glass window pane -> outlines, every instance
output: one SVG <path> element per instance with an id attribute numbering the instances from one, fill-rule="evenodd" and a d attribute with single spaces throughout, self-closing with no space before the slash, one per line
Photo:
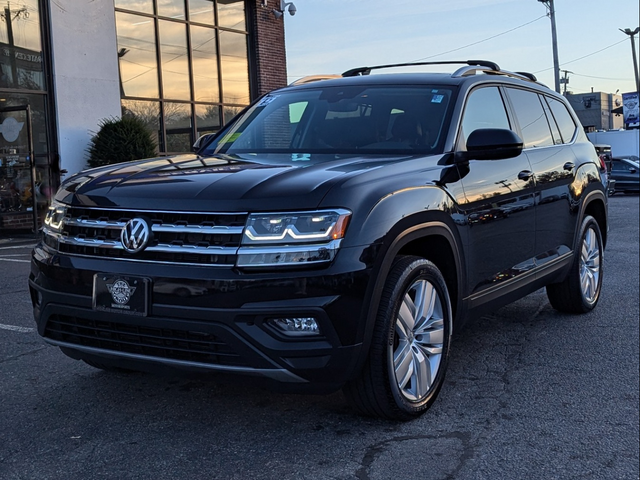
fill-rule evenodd
<path id="1" fill-rule="evenodd" d="M 537 94 L 536 93 L 518 89 L 510 88 L 506 90 L 514 106 L 514 108 L 522 134 L 525 148 L 548 146 L 554 144 L 547 119 Z"/>
<path id="2" fill-rule="evenodd" d="M 218 6 L 218 25 L 224 27 L 240 30 L 246 30 L 245 9 L 244 0 L 218 0 L 217 4 Z"/>
<path id="3" fill-rule="evenodd" d="M 576 126 L 572 116 L 568 111 L 566 106 L 560 102 L 550 97 L 546 97 L 551 110 L 560 130 L 564 143 L 570 143 L 576 131 Z"/>
<path id="4" fill-rule="evenodd" d="M 191 106 L 188 104 L 164 102 L 164 115 L 166 134 L 166 152 L 188 152 L 192 150 L 191 128 L 192 124 L 191 117 Z"/>
<path id="5" fill-rule="evenodd" d="M 0 43 L 3 47 L 0 53 L 0 87 L 40 90 L 45 90 L 44 84 L 38 1 L 33 4 L 12 3 L 7 2 L 1 11 L 3 17 L 0 21 Z"/>
<path id="6" fill-rule="evenodd" d="M 160 20 L 159 23 L 159 37 L 161 54 L 162 70 L 163 98 L 187 100 L 191 99 L 190 90 L 188 62 L 188 54 L 186 38 L 186 24 Z"/>
<path id="7" fill-rule="evenodd" d="M 153 14 L 153 0 L 115 0 L 115 7 L 134 11 L 144 13 Z"/>
<path id="8" fill-rule="evenodd" d="M 249 91 L 249 79 L 247 53 L 247 35 L 224 31 L 219 32 L 220 37 L 221 73 L 223 89 L 223 101 L 228 103 L 241 104 L 248 104 L 250 100 Z"/>
<path id="9" fill-rule="evenodd" d="M 128 96 L 158 98 L 158 80 L 156 54 L 156 47 L 153 20 L 146 17 L 116 12 L 116 19 L 121 92 L 121 96 Z"/>
<path id="10" fill-rule="evenodd" d="M 199 137 L 202 134 L 219 130 L 220 126 L 220 107 L 216 105 L 196 105 L 195 108 L 196 113 L 197 131 Z"/>
<path id="11" fill-rule="evenodd" d="M 215 37 L 216 31 L 212 28 L 191 26 L 191 33 L 193 76 L 194 74 L 195 101 L 212 102 L 220 102 L 218 79 L 217 53 Z"/>
<path id="12" fill-rule="evenodd" d="M 184 20 L 185 19 L 184 0 L 157 0 L 158 14 L 160 16 Z"/>
<path id="13" fill-rule="evenodd" d="M 470 133 L 477 129 L 486 128 L 497 128 L 508 129 L 510 128 L 508 119 L 503 101 L 499 91 L 496 87 L 479 88 L 472 92 L 467 100 L 464 113 L 462 125 L 462 133 L 465 144 Z"/>
<path id="14" fill-rule="evenodd" d="M 158 102 L 139 101 L 131 100 L 122 100 L 122 116 L 131 115 L 140 118 L 145 124 L 152 135 L 156 143 L 156 152 L 160 143 L 160 108 Z"/>
<path id="15" fill-rule="evenodd" d="M 189 0 L 189 18 L 191 22 L 196 22 L 211 25 L 215 24 L 213 0 Z"/>

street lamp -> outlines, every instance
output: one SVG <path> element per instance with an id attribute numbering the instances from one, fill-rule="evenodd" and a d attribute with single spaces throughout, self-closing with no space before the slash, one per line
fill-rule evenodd
<path id="1" fill-rule="evenodd" d="M 619 29 L 622 32 L 629 35 L 631 41 L 633 62 L 634 66 L 634 71 L 636 83 L 636 91 L 640 93 L 640 85 L 637 62 L 634 36 L 640 31 L 640 27 L 636 27 L 636 29 L 632 31 L 631 29 L 627 28 L 625 30 Z"/>
<path id="2" fill-rule="evenodd" d="M 552 45 L 553 53 L 554 69 L 555 91 L 560 94 L 560 73 L 558 56 L 557 39 L 555 16 L 554 0 L 538 0 L 539 2 L 544 4 L 547 8 L 548 12 L 548 16 L 550 17 L 552 30 Z"/>

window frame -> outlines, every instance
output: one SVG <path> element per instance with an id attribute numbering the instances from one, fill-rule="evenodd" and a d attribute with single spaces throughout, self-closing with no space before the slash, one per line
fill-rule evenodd
<path id="1" fill-rule="evenodd" d="M 251 16 L 253 11 L 250 7 L 250 2 L 243 0 L 245 16 L 244 29 L 240 30 L 219 25 L 218 11 L 218 0 L 211 0 L 214 18 L 214 25 L 191 20 L 187 0 L 180 0 L 184 5 L 184 18 L 173 18 L 159 15 L 157 0 L 153 0 L 153 13 L 141 12 L 121 7 L 114 7 L 116 13 L 135 15 L 143 19 L 150 20 L 153 24 L 155 48 L 155 57 L 157 69 L 158 97 L 152 98 L 126 95 L 123 89 L 121 96 L 121 101 L 158 102 L 160 107 L 158 139 L 158 155 L 167 155 L 186 152 L 180 151 L 167 150 L 167 127 L 165 117 L 165 103 L 183 103 L 189 105 L 191 118 L 190 137 L 190 146 L 194 143 L 200 134 L 200 130 L 205 130 L 209 133 L 214 133 L 222 128 L 227 111 L 242 110 L 250 104 L 254 95 L 255 85 L 254 63 L 251 48 Z M 186 32 L 187 58 L 189 81 L 189 100 L 183 99 L 165 98 L 163 86 L 163 79 L 160 37 L 160 23 L 168 21 L 183 25 Z M 246 47 L 247 78 L 249 98 L 247 103 L 224 102 L 222 59 L 220 48 L 220 32 L 227 32 L 244 35 Z M 195 94 L 191 26 L 202 28 L 207 28 L 213 31 L 215 36 L 217 78 L 219 97 L 217 102 L 196 101 Z M 220 124 L 216 131 L 206 124 L 200 128 L 198 124 L 198 108 L 204 107 L 218 108 L 220 115 Z M 120 72 L 120 62 L 118 58 L 118 68 Z M 118 39 L 116 23 L 116 40 Z"/>

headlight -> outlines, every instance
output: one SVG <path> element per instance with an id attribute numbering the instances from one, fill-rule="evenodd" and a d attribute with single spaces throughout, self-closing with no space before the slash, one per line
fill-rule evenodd
<path id="1" fill-rule="evenodd" d="M 49 208 L 44 220 L 44 223 L 47 229 L 57 232 L 61 231 L 62 222 L 66 214 L 66 206 L 55 202 L 54 201 Z"/>
<path id="2" fill-rule="evenodd" d="M 328 263 L 334 259 L 344 236 L 352 213 L 342 209 L 324 211 L 254 214 L 248 218 L 237 260 L 237 267 L 271 267 Z"/>
<path id="3" fill-rule="evenodd" d="M 242 245 L 286 245 L 302 243 L 314 243 L 327 242 L 343 238 L 352 212 L 340 209 L 333 210 L 310 212 L 255 214 L 249 216 L 242 241 Z"/>

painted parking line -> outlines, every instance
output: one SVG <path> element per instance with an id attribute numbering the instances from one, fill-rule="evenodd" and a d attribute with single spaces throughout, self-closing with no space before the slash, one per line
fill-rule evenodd
<path id="1" fill-rule="evenodd" d="M 4 330 L 20 332 L 21 333 L 30 333 L 36 330 L 33 328 L 23 327 L 10 325 L 0 324 L 0 329 Z"/>
<path id="2" fill-rule="evenodd" d="M 8 258 L 4 258 L 0 257 L 0 261 L 8 262 L 25 263 L 30 263 L 30 260 L 25 260 Z"/>
<path id="3" fill-rule="evenodd" d="M 37 245 L 35 244 L 28 244 L 30 245 L 26 245 L 10 246 L 0 247 L 0 250 L 19 249 L 32 249 Z"/>

